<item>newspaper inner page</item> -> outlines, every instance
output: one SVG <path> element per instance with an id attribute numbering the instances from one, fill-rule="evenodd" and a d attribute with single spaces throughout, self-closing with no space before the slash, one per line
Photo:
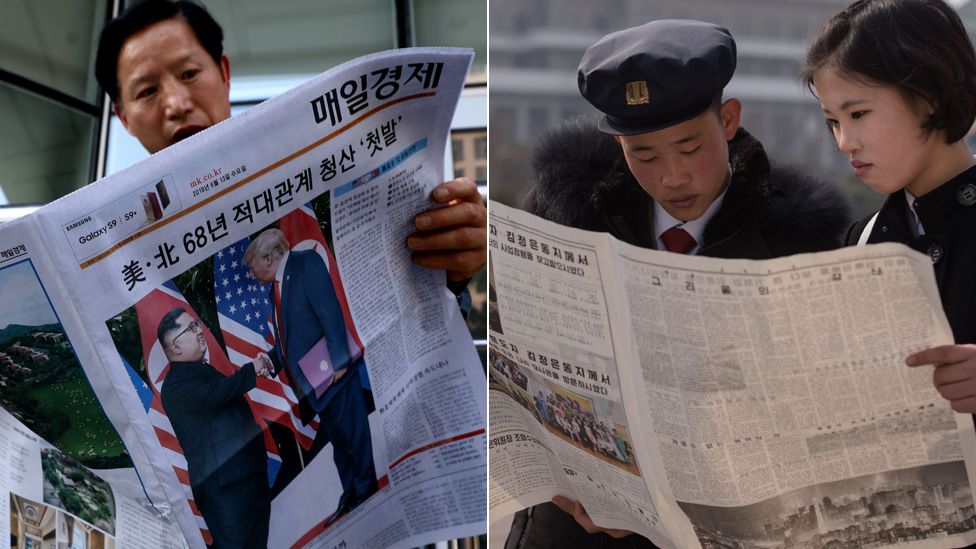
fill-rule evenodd
<path id="1" fill-rule="evenodd" d="M 207 520 L 227 497 L 245 498 L 256 506 L 241 528 L 267 528 L 269 547 L 412 546 L 485 532 L 485 377 L 445 275 L 414 266 L 404 242 L 415 214 L 434 205 L 428 195 L 443 178 L 443 154 L 450 122 L 471 58 L 469 49 L 417 48 L 375 54 L 346 63 L 283 95 L 172 146 L 142 162 L 38 211 L 36 216 L 76 314 L 70 328 L 87 331 L 87 347 L 78 353 L 98 397 L 128 446 L 142 449 L 131 455 L 156 509 L 177 522 L 192 548 L 214 539 Z"/>
<path id="2" fill-rule="evenodd" d="M 971 416 L 954 413 L 932 385 L 932 367 L 908 368 L 903 361 L 910 353 L 953 341 L 943 312 L 929 258 L 894 243 L 757 262 L 674 256 L 621 244 L 617 271 L 629 298 L 623 301 L 639 362 L 634 381 L 647 438 L 655 442 L 664 470 L 653 473 L 667 478 L 675 500 L 690 520 L 703 546 L 733 544 L 740 547 L 821 547 L 834 545 L 873 546 L 913 541 L 914 546 L 966 545 L 976 541 L 971 484 L 976 444 Z"/>
<path id="3" fill-rule="evenodd" d="M 604 235 L 564 229 L 552 224 L 544 226 L 535 218 L 493 203 L 489 227 L 490 271 L 489 283 L 490 381 L 489 385 L 490 455 L 490 514 L 500 517 L 560 495 L 581 501 L 589 513 L 600 525 L 639 531 L 663 547 L 670 546 L 664 521 L 648 488 L 649 479 L 638 460 L 633 427 L 623 406 L 618 364 L 629 364 L 633 360 L 615 349 L 610 318 L 612 305 L 620 299 L 612 282 L 608 283 L 608 241 Z"/>

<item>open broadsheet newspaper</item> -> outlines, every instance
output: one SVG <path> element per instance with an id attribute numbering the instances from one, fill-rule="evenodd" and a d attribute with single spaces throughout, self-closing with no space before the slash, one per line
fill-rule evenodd
<path id="1" fill-rule="evenodd" d="M 283 95 L 160 152 L 138 164 L 0 228 L 0 489 L 0 539 L 16 539 L 19 547 L 203 547 L 217 532 L 266 531 L 268 547 L 405 547 L 484 532 L 486 500 L 485 377 L 454 295 L 446 287 L 443 272 L 414 267 L 404 242 L 416 214 L 431 207 L 430 191 L 443 180 L 443 154 L 451 119 L 471 60 L 470 50 L 421 48 L 375 54 L 346 63 Z"/>
<path id="2" fill-rule="evenodd" d="M 607 235 L 563 227 L 493 202 L 489 230 L 490 266 L 490 514 L 494 519 L 560 495 L 581 501 L 596 524 L 639 532 L 661 547 L 869 547 L 910 543 L 914 547 L 957 547 L 976 542 L 973 493 L 976 441 L 971 416 L 954 413 L 933 387 L 931 366 L 909 369 L 903 359 L 911 353 L 953 339 L 940 303 L 929 258 L 895 243 L 761 261 L 721 260 L 634 248 Z"/>

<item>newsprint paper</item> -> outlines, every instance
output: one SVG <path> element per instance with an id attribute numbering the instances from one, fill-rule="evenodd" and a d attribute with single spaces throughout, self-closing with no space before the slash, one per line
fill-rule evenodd
<path id="1" fill-rule="evenodd" d="M 489 394 L 490 514 L 494 519 L 560 495 L 580 501 L 598 525 L 635 531 L 662 547 L 804 548 L 897 546 L 957 548 L 976 541 L 973 494 L 976 441 L 971 416 L 955 414 L 933 387 L 931 366 L 909 369 L 903 359 L 916 350 L 952 342 L 928 257 L 893 243 L 763 261 L 721 260 L 640 249 L 599 233 L 570 229 L 492 202 L 489 232 L 490 261 L 489 324 L 491 341 Z"/>
<path id="2" fill-rule="evenodd" d="M 444 150 L 450 123 L 472 57 L 471 50 L 420 48 L 374 54 L 343 64 L 284 94 L 160 152 L 142 162 L 0 228 L 0 481 L 0 502 L 11 516 L 0 521 L 0 536 L 23 547 L 154 548 L 206 545 L 217 528 L 266 530 L 269 547 L 407 547 L 485 532 L 486 497 L 485 376 L 454 296 L 446 287 L 443 272 L 414 267 L 404 242 L 416 214 L 431 207 L 430 191 L 443 180 Z M 258 510 L 227 518 L 225 509 L 244 500 Z M 279 267 L 262 283 L 273 260 Z"/>

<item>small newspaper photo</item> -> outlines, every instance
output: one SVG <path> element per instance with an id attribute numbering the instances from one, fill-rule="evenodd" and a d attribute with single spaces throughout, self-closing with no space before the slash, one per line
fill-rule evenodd
<path id="1" fill-rule="evenodd" d="M 460 48 L 407 48 L 358 58 L 28 215 L 0 227 L 0 373 L 0 500 L 8 505 L 9 520 L 0 521 L 0 533 L 19 547 L 201 547 L 236 536 L 272 547 L 412 547 L 487 531 L 486 377 L 456 298 L 442 272 L 416 267 L 405 244 L 417 214 L 434 206 L 429 193 L 444 180 L 444 153 L 450 124 L 473 54 Z"/>
<path id="2" fill-rule="evenodd" d="M 970 415 L 954 413 L 932 384 L 932 367 L 907 368 L 903 359 L 918 350 L 953 342 L 928 257 L 899 244 L 880 244 L 759 261 L 706 258 L 638 248 L 607 235 L 565 227 L 493 202 L 489 224 L 489 394 L 490 514 L 492 522 L 559 495 L 581 503 L 599 527 L 629 530 L 664 548 L 962 547 L 976 542 L 976 516 L 972 488 L 976 475 L 976 435 Z"/>

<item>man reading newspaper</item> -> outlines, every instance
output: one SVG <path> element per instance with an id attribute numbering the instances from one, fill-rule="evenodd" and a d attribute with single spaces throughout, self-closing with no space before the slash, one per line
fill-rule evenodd
<path id="1" fill-rule="evenodd" d="M 146 0 L 134 4 L 107 25 L 101 35 L 96 62 L 96 77 L 112 100 L 113 109 L 126 129 L 152 154 L 230 117 L 230 59 L 223 52 L 221 27 L 199 4 L 184 1 Z M 467 281 L 486 264 L 486 210 L 473 180 L 462 178 L 441 184 L 432 193 L 433 207 L 414 218 L 416 232 L 405 241 L 417 266 L 446 270 L 448 286 L 456 295 L 463 312 L 470 308 L 470 298 L 466 289 Z M 330 520 L 335 520 L 377 489 L 371 463 L 366 474 L 355 477 L 373 476 L 366 485 L 345 492 Z M 321 429 L 322 434 L 341 439 L 337 434 Z M 348 477 L 341 472 L 348 468 L 340 467 L 344 488 Z M 365 419 L 365 412 L 360 411 L 351 415 Z M 358 432 L 365 432 L 368 452 L 368 426 Z M 324 439 L 316 444 L 319 449 L 324 443 Z"/>
<path id="2" fill-rule="evenodd" d="M 758 259 L 833 249 L 847 224 L 847 206 L 836 188 L 771 165 L 760 143 L 739 125 L 742 106 L 737 98 L 722 99 L 723 89 L 732 77 L 736 64 L 736 43 L 726 28 L 698 21 L 660 20 L 610 34 L 588 49 L 579 65 L 578 80 L 582 96 L 605 115 L 594 125 L 580 122 L 564 126 L 549 134 L 538 147 L 534 158 L 538 172 L 527 210 L 564 225 L 609 233 L 622 240 L 643 247 L 716 257 Z M 611 531 L 612 539 L 595 526 L 579 503 L 556 497 L 555 502 L 565 513 L 546 503 L 517 514 L 506 547 L 628 547 L 651 543 L 621 530 Z"/>
<path id="3" fill-rule="evenodd" d="M 146 0 L 131 6 L 106 25 L 101 35 L 96 62 L 96 78 L 112 99 L 113 109 L 126 129 L 152 154 L 230 117 L 230 59 L 223 52 L 221 27 L 201 5 L 186 1 Z M 437 206 L 417 216 L 415 222 L 418 231 L 407 240 L 407 246 L 414 252 L 413 259 L 420 266 L 447 271 L 448 285 L 462 301 L 468 299 L 465 283 L 486 264 L 486 210 L 474 181 L 469 178 L 459 178 L 442 184 L 433 191 L 432 197 Z"/>

